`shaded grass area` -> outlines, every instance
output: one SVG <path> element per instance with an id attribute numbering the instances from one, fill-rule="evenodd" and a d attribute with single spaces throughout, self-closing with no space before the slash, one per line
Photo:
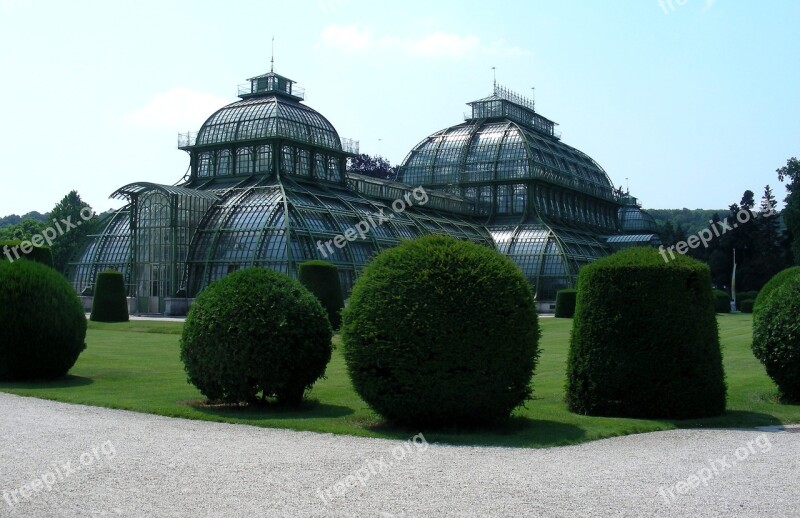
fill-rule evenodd
<path id="1" fill-rule="evenodd" d="M 680 428 L 750 427 L 800 422 L 800 405 L 778 404 L 776 388 L 750 350 L 752 322 L 750 314 L 718 315 L 728 386 L 728 412 L 717 418 L 684 421 L 646 420 L 581 416 L 569 412 L 564 401 L 564 386 L 571 319 L 540 319 L 542 330 L 542 353 L 534 380 L 534 399 L 516 411 L 510 419 L 490 429 L 456 430 L 414 430 L 395 427 L 383 422 L 355 393 L 347 375 L 338 336 L 334 340 L 337 346 L 327 372 L 327 378 L 317 383 L 300 410 L 275 407 L 236 408 L 204 405 L 204 398 L 187 380 L 179 356 L 179 340 L 182 324 L 170 322 L 133 321 L 119 324 L 89 323 L 88 347 L 67 377 L 53 382 L 39 383 L 0 383 L 0 391 L 66 402 L 131 410 L 168 416 L 261 426 L 362 436 L 405 439 L 421 431 L 429 441 L 459 444 L 535 447 L 571 444 L 625 434 Z"/>

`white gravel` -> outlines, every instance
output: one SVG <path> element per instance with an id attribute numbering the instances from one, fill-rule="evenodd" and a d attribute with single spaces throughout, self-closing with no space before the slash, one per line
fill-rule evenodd
<path id="1" fill-rule="evenodd" d="M 0 516 L 48 517 L 53 516 L 156 516 L 160 517 L 245 516 L 373 516 L 378 517 L 489 516 L 800 516 L 800 432 L 798 427 L 757 430 L 685 430 L 644 434 L 604 440 L 569 447 L 529 449 L 426 445 L 419 436 L 414 443 L 297 432 L 169 418 L 0 394 Z M 32 487 L 31 482 L 44 479 L 51 489 Z M 67 474 L 64 465 L 69 462 L 75 473 Z M 360 468 L 364 485 L 354 476 Z M 706 486 L 692 475 L 706 477 Z"/>

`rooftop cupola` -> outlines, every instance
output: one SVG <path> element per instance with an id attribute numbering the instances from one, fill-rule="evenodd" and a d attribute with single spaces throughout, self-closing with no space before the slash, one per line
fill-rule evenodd
<path id="1" fill-rule="evenodd" d="M 259 96 L 278 95 L 300 101 L 304 100 L 305 92 L 303 88 L 295 85 L 295 81 L 270 71 L 269 73 L 250 78 L 246 84 L 239 85 L 238 96 L 243 99 Z"/>

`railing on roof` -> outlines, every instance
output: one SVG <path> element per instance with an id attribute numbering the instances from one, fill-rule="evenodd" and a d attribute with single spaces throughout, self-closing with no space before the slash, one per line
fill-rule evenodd
<path id="1" fill-rule="evenodd" d="M 356 140 L 347 138 L 341 138 L 342 150 L 347 153 L 359 154 L 360 142 Z"/>
<path id="2" fill-rule="evenodd" d="M 180 149 L 193 146 L 195 145 L 198 132 L 194 131 L 193 133 L 192 131 L 184 133 L 178 133 L 178 143 L 177 147 Z"/>
<path id="3" fill-rule="evenodd" d="M 527 98 L 501 85 L 495 84 L 494 87 L 494 95 L 526 108 L 532 111 L 535 111 L 535 100 Z"/>
<path id="4" fill-rule="evenodd" d="M 244 83 L 238 85 L 237 96 L 256 94 L 265 94 L 276 93 L 290 95 L 305 101 L 305 88 L 293 84 L 291 88 L 291 92 L 287 92 L 277 89 L 273 89 L 255 90 L 253 84 L 254 83 Z"/>

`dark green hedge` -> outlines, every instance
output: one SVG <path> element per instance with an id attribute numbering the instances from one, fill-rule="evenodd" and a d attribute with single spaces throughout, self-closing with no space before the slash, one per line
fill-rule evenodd
<path id="1" fill-rule="evenodd" d="M 752 349 L 755 355 L 764 365 L 768 374 L 777 385 L 784 401 L 791 403 L 800 403 L 800 338 L 800 285 L 800 276 L 795 275 L 785 280 L 779 287 L 770 290 L 770 295 L 762 301 L 754 317 Z"/>
<path id="2" fill-rule="evenodd" d="M 33 261 L 20 260 L 14 262 L 0 261 L 0 320 L 3 330 L 0 339 L 0 380 L 46 380 L 62 377 L 70 370 L 85 347 L 86 321 L 82 306 L 72 286 L 54 269 Z"/>
<path id="3" fill-rule="evenodd" d="M 280 404 L 293 405 L 301 404 L 305 391 L 323 376 L 332 353 L 332 331 L 325 312 L 317 298 L 298 282 L 281 273 L 261 268 L 251 268 L 235 272 L 211 284 L 197 296 L 184 325 L 181 343 L 181 357 L 190 381 L 209 399 L 235 403 L 253 403 L 274 396 Z"/>
<path id="4" fill-rule="evenodd" d="M 319 299 L 326 311 L 333 330 L 339 329 L 341 322 L 341 311 L 344 306 L 344 299 L 337 268 L 334 264 L 319 260 L 315 260 L 300 264 L 298 268 L 298 280 L 313 294 Z"/>
<path id="5" fill-rule="evenodd" d="M 98 274 L 94 293 L 90 320 L 100 322 L 127 322 L 129 318 L 127 300 L 127 291 L 125 286 L 123 273 L 112 270 L 108 270 Z"/>
<path id="6" fill-rule="evenodd" d="M 356 391 L 379 414 L 391 421 L 412 426 L 468 426 L 502 419 L 531 396 L 531 378 L 537 363 L 539 333 L 538 318 L 530 286 L 517 266 L 508 258 L 489 248 L 443 236 L 425 236 L 384 251 L 368 264 L 354 286 L 348 306 L 344 311 L 342 334 L 346 364 Z"/>
<path id="7" fill-rule="evenodd" d="M 737 301 L 752 300 L 754 301 L 757 297 L 759 292 L 757 291 L 744 291 L 736 293 L 736 297 Z"/>
<path id="8" fill-rule="evenodd" d="M 781 271 L 774 275 L 762 288 L 759 292 L 758 296 L 755 300 L 754 309 L 754 313 L 758 312 L 761 305 L 769 296 L 770 294 L 788 280 L 800 275 L 800 266 L 794 266 Z"/>
<path id="9" fill-rule="evenodd" d="M 754 299 L 746 299 L 738 302 L 738 308 L 740 312 L 747 313 L 753 313 L 754 303 Z"/>
<path id="10" fill-rule="evenodd" d="M 655 248 L 630 248 L 582 267 L 578 279 L 578 293 L 568 361 L 567 402 L 571 411 L 581 414 L 644 418 L 686 419 L 720 415 L 725 409 L 726 391 L 709 267 L 683 255 L 666 264 Z"/>
<path id="11" fill-rule="evenodd" d="M 51 267 L 53 266 L 53 260 L 50 248 L 45 246 L 33 246 L 29 253 L 25 254 L 20 245 L 23 241 L 15 240 L 9 240 L 7 241 L 0 241 L 0 260 L 12 261 L 17 260 L 18 256 L 32 261 L 41 263 Z"/>
<path id="12" fill-rule="evenodd" d="M 556 302 L 555 317 L 560 318 L 573 318 L 576 304 L 577 290 L 573 289 L 565 289 L 557 292 L 556 297 Z"/>
<path id="13" fill-rule="evenodd" d="M 716 313 L 731 313 L 731 300 L 729 295 L 725 291 L 716 289 L 712 291 L 714 298 L 714 304 Z"/>

